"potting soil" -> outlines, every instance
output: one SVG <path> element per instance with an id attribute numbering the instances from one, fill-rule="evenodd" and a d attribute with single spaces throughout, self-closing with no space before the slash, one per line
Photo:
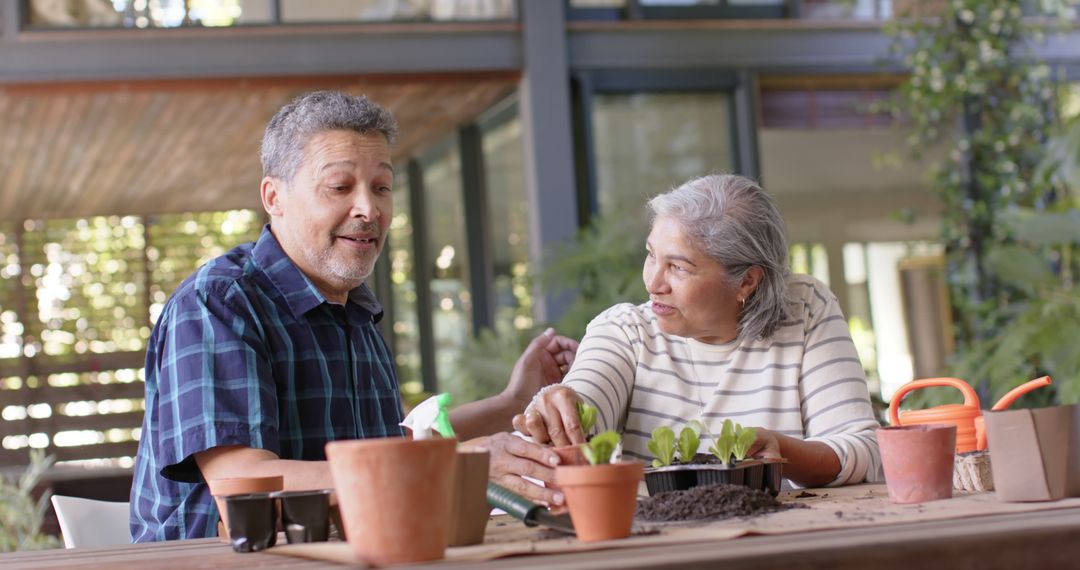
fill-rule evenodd
<path id="1" fill-rule="evenodd" d="M 708 519 L 712 520 L 739 517 L 750 517 L 776 511 L 803 506 L 799 505 L 781 503 L 768 493 L 739 485 L 718 484 L 694 487 L 686 490 L 660 493 L 639 502 L 635 515 L 640 520 L 659 522 Z"/>

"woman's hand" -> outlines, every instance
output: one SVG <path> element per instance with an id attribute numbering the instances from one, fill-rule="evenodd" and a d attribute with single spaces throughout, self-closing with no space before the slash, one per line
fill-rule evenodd
<path id="1" fill-rule="evenodd" d="M 538 443 L 550 443 L 556 446 L 575 445 L 585 443 L 586 438 L 581 426 L 577 406 L 580 398 L 571 388 L 564 386 L 553 386 L 538 394 L 524 412 L 515 416 L 512 421 L 514 428 L 523 433 L 530 436 Z"/>
<path id="2" fill-rule="evenodd" d="M 550 506 L 563 505 L 565 500 L 562 493 L 533 483 L 522 477 L 528 477 L 542 481 L 549 486 L 554 479 L 554 466 L 559 463 L 559 457 L 550 449 L 504 432 L 469 441 L 462 444 L 463 449 L 467 448 L 490 451 L 489 474 L 490 480 L 530 500 Z"/>
<path id="3" fill-rule="evenodd" d="M 782 457 L 779 440 L 776 434 L 764 428 L 756 427 L 756 440 L 751 446 L 747 456 L 759 459 L 781 459 Z"/>

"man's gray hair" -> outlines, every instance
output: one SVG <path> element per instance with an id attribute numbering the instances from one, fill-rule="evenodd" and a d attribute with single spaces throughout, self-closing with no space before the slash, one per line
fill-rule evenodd
<path id="1" fill-rule="evenodd" d="M 354 96 L 338 91 L 316 91 L 302 95 L 280 109 L 269 122 L 265 130 L 260 155 L 264 177 L 274 177 L 290 182 L 301 164 L 305 148 L 311 137 L 321 132 L 335 130 L 349 130 L 363 135 L 380 134 L 385 137 L 389 145 L 393 145 L 397 132 L 396 121 L 389 112 L 376 103 L 363 96 Z"/>
<path id="2" fill-rule="evenodd" d="M 786 290 L 789 271 L 789 257 L 784 222 L 775 203 L 754 181 L 737 175 L 717 174 L 693 179 L 670 191 L 652 198 L 648 203 L 652 221 L 661 216 L 674 220 L 700 249 L 722 264 L 726 271 L 727 287 L 738 287 L 752 266 L 759 266 L 763 271 L 763 278 L 754 292 L 747 298 L 739 316 L 738 333 L 741 338 L 769 338 L 789 314 Z"/>

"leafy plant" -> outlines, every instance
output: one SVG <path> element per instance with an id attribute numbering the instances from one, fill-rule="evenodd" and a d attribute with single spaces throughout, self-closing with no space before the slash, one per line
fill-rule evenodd
<path id="1" fill-rule="evenodd" d="M 958 355 L 953 373 L 975 383 L 984 397 L 998 392 L 1002 382 L 984 374 L 991 370 L 975 365 L 1021 323 L 1022 315 L 1040 302 L 1040 292 L 1060 270 L 1051 251 L 1025 242 L 1003 219 L 1020 208 L 1038 212 L 1056 209 L 1062 197 L 1058 181 L 1038 170 L 1055 118 L 1053 81 L 1048 66 L 1032 58 L 1032 40 L 1038 42 L 1054 18 L 1063 25 L 1075 18 L 1074 0 L 1030 2 L 1023 0 L 953 0 L 934 4 L 941 10 L 936 18 L 899 18 L 886 28 L 894 38 L 893 51 L 912 72 L 902 87 L 891 113 L 910 124 L 909 146 L 916 157 L 923 149 L 945 147 L 945 160 L 933 171 L 933 188 L 943 204 L 942 235 L 946 250 L 947 277 Z M 1010 378 L 1009 387 L 1038 374 Z M 1038 366 L 1041 355 L 1028 355 L 1028 365 Z M 924 399 L 933 392 L 922 390 L 912 400 Z M 1017 351 L 1001 358 L 1022 357 Z M 1042 16 L 1036 21 L 1021 16 Z M 1006 258 L 1023 264 L 1010 264 Z"/>
<path id="2" fill-rule="evenodd" d="M 21 475 L 6 475 L 0 478 L 0 552 L 57 548 L 59 544 L 55 537 L 43 535 L 40 531 L 44 514 L 48 508 L 50 495 L 47 491 L 37 501 L 33 500 L 32 491 L 53 462 L 53 458 L 45 456 L 43 450 L 31 450 L 30 463 Z"/>
<path id="3" fill-rule="evenodd" d="M 610 463 L 613 454 L 621 442 L 621 437 L 617 432 L 609 430 L 593 437 L 588 443 L 582 445 L 582 449 L 586 458 L 591 465 L 600 465 Z"/>
<path id="4" fill-rule="evenodd" d="M 597 408 L 579 401 L 577 404 L 577 408 L 581 429 L 587 438 L 595 426 L 597 419 Z"/>
<path id="5" fill-rule="evenodd" d="M 744 427 L 737 423 L 733 423 L 730 419 L 725 419 L 720 435 L 715 438 L 713 446 L 710 447 L 710 451 L 725 464 L 729 464 L 740 461 L 746 458 L 746 454 L 756 438 L 756 430 L 751 427 Z"/>
<path id="6" fill-rule="evenodd" d="M 548 292 L 567 295 L 569 303 L 563 315 L 553 325 L 558 333 L 576 339 L 581 339 L 589 322 L 609 307 L 622 302 L 640 303 L 648 299 L 641 277 L 646 226 L 641 222 L 626 222 L 641 219 L 644 208 L 643 202 L 596 217 L 570 240 L 556 245 L 546 252 L 544 266 L 534 278 Z M 532 329 L 514 331 L 482 329 L 466 343 L 456 370 L 445 386 L 439 387 L 453 393 L 456 402 L 466 403 L 495 394 L 505 386 L 517 359 L 537 332 L 546 327 L 549 323 L 536 323 Z"/>
<path id="7" fill-rule="evenodd" d="M 700 437 L 703 427 L 699 421 L 695 420 L 691 420 L 680 432 L 678 439 L 678 449 L 680 460 L 684 463 L 691 463 L 700 445 Z"/>
<path id="8" fill-rule="evenodd" d="M 655 457 L 652 463 L 652 467 L 660 467 L 669 466 L 673 462 L 676 449 L 674 431 L 669 427 L 665 426 L 660 426 L 652 431 L 652 438 L 647 444 L 648 449 Z"/>

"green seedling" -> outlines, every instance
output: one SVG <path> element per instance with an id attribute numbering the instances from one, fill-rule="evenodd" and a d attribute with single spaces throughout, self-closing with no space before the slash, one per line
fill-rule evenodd
<path id="1" fill-rule="evenodd" d="M 577 404 L 577 409 L 580 423 L 583 433 L 587 439 L 594 426 L 595 428 L 597 417 L 597 408 L 579 401 Z"/>
<path id="2" fill-rule="evenodd" d="M 692 420 L 680 431 L 677 445 L 680 459 L 682 463 L 687 464 L 692 462 L 696 454 L 700 444 L 700 437 L 703 427 L 699 421 Z"/>
<path id="3" fill-rule="evenodd" d="M 617 432 L 609 430 L 593 437 L 588 443 L 582 445 L 582 449 L 586 458 L 591 465 L 601 465 L 611 463 L 611 458 L 615 450 L 621 442 L 621 437 Z"/>
<path id="4" fill-rule="evenodd" d="M 719 436 L 715 438 L 714 444 L 709 450 L 726 465 L 743 460 L 756 438 L 756 430 L 751 427 L 744 427 L 737 423 L 733 423 L 730 419 L 726 419 L 723 424 L 722 430 Z"/>
<path id="5" fill-rule="evenodd" d="M 745 459 L 751 447 L 756 439 L 756 430 L 752 427 L 744 427 L 736 423 L 735 430 L 735 441 L 733 451 L 736 461 L 741 461 Z"/>
<path id="6" fill-rule="evenodd" d="M 655 458 L 652 463 L 652 467 L 662 467 L 671 465 L 674 459 L 675 451 L 675 438 L 673 430 L 665 425 L 652 430 L 652 438 L 647 444 L 649 451 L 653 454 Z"/>

